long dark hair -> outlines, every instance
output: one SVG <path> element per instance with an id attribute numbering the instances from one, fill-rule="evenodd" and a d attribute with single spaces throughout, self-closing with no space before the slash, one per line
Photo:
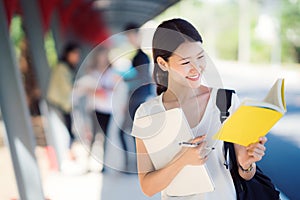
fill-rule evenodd
<path id="1" fill-rule="evenodd" d="M 168 20 L 161 23 L 157 28 L 154 34 L 152 44 L 153 57 L 154 61 L 154 65 L 153 78 L 157 86 L 157 94 L 159 95 L 163 92 L 167 90 L 168 84 L 168 72 L 162 70 L 158 65 L 157 61 L 157 57 L 162 57 L 166 61 L 168 61 L 169 57 L 172 56 L 173 52 L 183 43 L 187 41 L 194 42 L 203 42 L 201 36 L 194 26 L 187 21 L 179 18 Z"/>
<path id="2" fill-rule="evenodd" d="M 79 44 L 78 44 L 74 42 L 71 42 L 67 43 L 64 47 L 60 57 L 59 60 L 67 64 L 70 68 L 71 69 L 73 70 L 74 68 L 73 64 L 69 62 L 68 57 L 69 53 L 76 50 L 79 50 L 80 48 Z"/>

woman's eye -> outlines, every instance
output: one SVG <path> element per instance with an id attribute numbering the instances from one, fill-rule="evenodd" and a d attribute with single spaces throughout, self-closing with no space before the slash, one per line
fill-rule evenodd
<path id="1" fill-rule="evenodd" d="M 198 59 L 201 59 L 205 56 L 201 55 L 203 56 L 199 56 Z"/>
<path id="2" fill-rule="evenodd" d="M 181 64 L 182 65 L 186 65 L 190 63 L 190 61 L 188 61 Z"/>

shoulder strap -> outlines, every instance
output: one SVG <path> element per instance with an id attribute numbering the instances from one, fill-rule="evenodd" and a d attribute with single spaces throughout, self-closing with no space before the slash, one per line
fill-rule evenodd
<path id="1" fill-rule="evenodd" d="M 228 117 L 230 113 L 229 114 L 229 109 L 231 106 L 232 94 L 236 92 L 234 90 L 224 89 L 218 89 L 217 94 L 216 101 L 216 105 L 220 111 L 220 120 L 222 124 Z M 224 150 L 225 162 L 224 164 L 228 170 L 229 167 L 228 150 L 230 147 L 230 143 L 226 142 L 224 142 Z"/>
<path id="2" fill-rule="evenodd" d="M 220 120 L 222 124 L 225 120 L 226 120 L 229 115 L 229 109 L 231 106 L 231 104 L 232 94 L 236 92 L 234 90 L 224 89 L 218 89 L 217 94 L 216 100 L 216 104 L 218 108 L 220 111 Z"/>

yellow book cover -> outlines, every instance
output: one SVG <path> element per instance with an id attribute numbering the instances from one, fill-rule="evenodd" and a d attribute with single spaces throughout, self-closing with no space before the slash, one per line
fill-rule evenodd
<path id="1" fill-rule="evenodd" d="M 234 113 L 232 113 L 229 117 L 223 124 L 219 131 L 213 136 L 214 139 L 221 140 L 238 144 L 245 146 L 258 141 L 259 137 L 266 135 L 269 131 L 276 123 L 286 112 L 286 107 L 284 91 L 284 79 L 278 79 L 273 86 L 263 101 L 251 100 L 250 99 L 244 100 Z"/>

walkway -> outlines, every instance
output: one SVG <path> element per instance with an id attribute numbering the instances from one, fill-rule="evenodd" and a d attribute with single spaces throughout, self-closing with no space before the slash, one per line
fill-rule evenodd
<path id="1" fill-rule="evenodd" d="M 248 97 L 262 99 L 277 77 L 286 77 L 286 95 L 288 107 L 288 112 L 271 131 L 268 136 L 269 140 L 267 144 L 267 155 L 263 161 L 259 163 L 263 169 L 273 180 L 276 185 L 291 199 L 300 199 L 300 197 L 297 186 L 300 185 L 300 177 L 298 170 L 300 167 L 300 139 L 299 135 L 300 125 L 300 71 L 292 71 L 275 68 L 257 68 L 251 69 L 246 65 L 238 65 L 236 63 L 224 62 L 217 63 L 219 72 L 222 74 L 225 87 L 234 88 L 236 89 L 241 99 Z M 129 200 L 133 199 L 144 200 L 148 199 L 159 200 L 159 194 L 149 199 L 143 195 L 140 189 L 136 174 L 126 174 L 112 170 L 108 170 L 103 174 L 96 172 L 85 173 L 87 164 L 86 155 L 88 154 L 80 143 L 78 146 L 78 153 L 81 157 L 76 165 L 70 164 L 67 173 L 60 173 L 50 169 L 45 150 L 40 147 L 36 149 L 36 153 L 39 163 L 45 195 L 52 200 L 79 200 L 83 199 L 94 200 L 118 200 L 120 199 Z M 0 147 L 0 200 L 11 200 L 18 197 L 14 176 L 7 148 Z M 122 169 L 122 153 L 116 148 L 109 147 L 108 151 L 109 157 L 116 168 Z M 97 162 L 93 164 L 95 171 L 99 170 L 100 164 Z M 116 136 L 111 136 L 112 141 L 116 141 Z M 0 129 L 0 135 L 4 131 Z M 119 145 L 118 141 L 115 145 Z M 282 199 L 289 199 L 285 197 Z"/>

